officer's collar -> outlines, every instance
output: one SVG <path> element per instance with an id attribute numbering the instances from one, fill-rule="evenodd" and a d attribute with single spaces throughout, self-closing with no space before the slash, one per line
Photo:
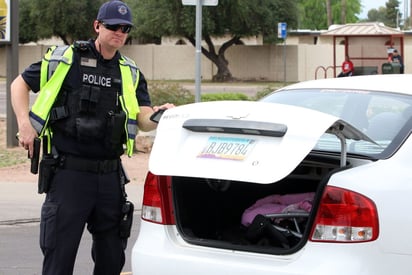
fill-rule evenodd
<path id="1" fill-rule="evenodd" d="M 103 62 L 105 62 L 109 63 L 113 61 L 119 62 L 118 61 L 121 57 L 121 55 L 119 51 L 116 51 L 116 52 L 113 58 L 109 60 L 103 58 L 103 57 L 100 53 L 96 48 L 95 44 L 95 40 L 94 39 L 90 39 L 89 42 L 91 46 L 92 47 L 90 47 L 93 53 L 97 58 L 99 60 Z"/>

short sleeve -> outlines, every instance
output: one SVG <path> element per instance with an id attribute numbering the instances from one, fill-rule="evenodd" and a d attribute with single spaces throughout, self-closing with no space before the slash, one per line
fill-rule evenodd
<path id="1" fill-rule="evenodd" d="M 40 61 L 30 65 L 30 66 L 25 69 L 21 75 L 24 80 L 28 86 L 29 86 L 32 91 L 37 93 L 40 89 L 40 79 L 41 65 L 41 61 Z"/>

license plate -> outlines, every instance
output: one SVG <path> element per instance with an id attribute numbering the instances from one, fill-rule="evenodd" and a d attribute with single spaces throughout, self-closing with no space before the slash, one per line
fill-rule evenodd
<path id="1" fill-rule="evenodd" d="M 244 160 L 249 153 L 253 148 L 255 143 L 254 139 L 237 138 L 223 137 L 213 137 L 209 137 L 206 145 L 197 157 L 202 158 L 227 159 L 225 160 L 237 160 L 239 161 Z"/>

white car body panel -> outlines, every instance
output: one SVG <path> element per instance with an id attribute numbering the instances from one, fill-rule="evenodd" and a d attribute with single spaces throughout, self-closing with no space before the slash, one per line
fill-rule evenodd
<path id="1" fill-rule="evenodd" d="M 332 176 L 328 184 L 352 190 L 366 195 L 374 201 L 378 209 L 380 223 L 379 244 L 379 249 L 387 253 L 392 253 L 406 255 L 412 255 L 412 235 L 410 229 L 410 225 L 412 225 L 412 215 L 410 215 L 411 204 L 412 184 L 404 184 L 407 183 L 412 183 L 412 173 L 405 172 L 410 169 L 411 165 L 409 161 L 412 150 L 412 136 L 403 144 L 403 150 L 389 159 L 377 161 L 369 164 L 343 171 Z M 399 223 L 399 213 L 405 213 L 402 217 L 402 223 Z M 390 177 L 387 175 L 390 170 Z M 406 155 L 409 151 L 409 156 Z"/>
<path id="2" fill-rule="evenodd" d="M 278 275 L 336 275 L 359 274 L 369 275 L 388 274 L 406 275 L 411 273 L 404 268 L 409 265 L 410 257 L 384 252 L 378 242 L 358 244 L 340 244 L 308 242 L 305 247 L 295 254 L 278 256 L 263 254 L 243 252 L 198 246 L 188 244 L 180 238 L 179 233 L 175 231 L 174 226 L 163 226 L 142 221 L 140 231 L 146 238 L 139 238 L 132 251 L 133 263 L 132 267 L 133 274 L 143 274 L 147 275 L 166 274 L 193 275 L 195 270 L 198 275 L 226 275 L 230 274 L 237 275 L 265 274 Z"/>
<path id="3" fill-rule="evenodd" d="M 194 177 L 204 177 L 267 183 L 278 181 L 289 174 L 315 146 L 319 138 L 335 123 L 345 124 L 342 134 L 358 138 L 368 138 L 349 125 L 333 116 L 303 108 L 270 103 L 254 102 L 244 102 L 236 101 L 230 102 L 220 101 L 185 105 L 167 110 L 164 114 L 159 124 L 149 163 L 149 170 L 157 175 L 168 175 Z M 255 139 L 255 145 L 244 160 L 233 160 L 204 158 L 198 157 L 208 143 L 209 137 L 242 137 L 242 135 L 203 132 L 205 133 L 194 132 L 182 128 L 183 123 L 189 119 L 204 119 L 207 113 L 207 118 L 226 119 L 231 118 L 236 120 L 259 121 L 279 123 L 287 126 L 286 134 L 282 137 L 275 137 L 243 135 L 244 138 Z M 263 173 L 272 170 L 272 166 L 277 168 L 271 173 Z M 210 114 L 211 106 L 214 113 Z"/>
<path id="4" fill-rule="evenodd" d="M 376 158 L 372 155 L 348 155 L 349 166 L 325 178 L 324 185 L 340 187 L 358 193 L 372 201 L 376 207 L 379 225 L 378 238 L 367 242 L 314 242 L 309 235 L 298 249 L 287 251 L 287 255 L 249 252 L 228 248 L 216 248 L 202 242 L 194 244 L 176 224 L 167 225 L 141 220 L 139 236 L 132 250 L 132 274 L 157 275 L 171 274 L 186 275 L 293 275 L 390 275 L 411 275 L 412 245 L 412 217 L 411 213 L 412 179 L 411 166 L 412 146 L 412 133 L 405 140 L 405 132 L 409 131 L 403 127 L 402 142 L 396 150 L 390 149 L 391 154 Z M 167 110 L 160 121 L 149 163 L 149 170 L 157 175 L 236 180 L 262 184 L 273 183 L 287 176 L 310 152 L 324 133 L 330 131 L 330 126 L 344 126 L 336 134 L 357 139 L 369 140 L 366 136 L 337 117 L 303 108 L 272 103 L 256 102 L 211 102 L 199 104 L 191 104 Z M 408 88 L 412 82 L 412 75 L 378 75 L 363 77 L 338 78 L 303 82 L 283 88 L 287 90 L 311 88 L 330 91 L 341 89 L 353 93 L 364 93 L 368 91 L 381 91 L 397 95 L 412 95 L 412 89 Z M 193 132 L 181 127 L 189 119 L 209 119 L 213 118 L 272 122 L 287 125 L 287 133 L 282 137 L 276 137 L 200 132 Z M 258 141 L 243 161 L 199 158 L 198 154 L 203 150 L 210 136 L 231 136 L 252 138 Z M 337 158 L 336 153 L 315 151 L 312 155 Z M 214 105 L 213 112 L 204 111 Z"/>

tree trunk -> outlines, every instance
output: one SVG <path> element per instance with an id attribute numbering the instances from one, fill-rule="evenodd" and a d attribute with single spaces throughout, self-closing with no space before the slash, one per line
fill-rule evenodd
<path id="1" fill-rule="evenodd" d="M 215 82 L 225 82 L 232 81 L 233 79 L 232 75 L 229 69 L 228 64 L 229 64 L 225 57 L 219 55 L 216 60 L 213 61 L 213 62 L 217 67 L 218 71 L 217 71 L 216 75 L 214 75 L 212 80 Z"/>
<path id="2" fill-rule="evenodd" d="M 346 24 L 347 5 L 346 0 L 341 0 L 341 24 Z"/>
<path id="3" fill-rule="evenodd" d="M 327 23 L 328 27 L 331 26 L 333 21 L 332 20 L 332 15 L 331 4 L 331 0 L 324 0 L 326 1 L 326 5 L 327 19 Z"/>
<path id="4" fill-rule="evenodd" d="M 225 53 L 228 48 L 233 45 L 239 42 L 241 37 L 235 36 L 221 45 L 219 49 L 218 53 L 216 53 L 215 47 L 212 40 L 211 40 L 210 36 L 205 36 L 204 39 L 207 45 L 208 45 L 208 49 L 202 46 L 202 54 L 204 55 L 216 65 L 218 71 L 213 77 L 213 81 L 218 82 L 226 82 L 233 81 L 234 79 L 230 71 L 229 67 L 229 63 L 225 57 Z M 193 37 L 185 36 L 191 43 L 194 47 L 196 45 L 196 41 Z"/>

